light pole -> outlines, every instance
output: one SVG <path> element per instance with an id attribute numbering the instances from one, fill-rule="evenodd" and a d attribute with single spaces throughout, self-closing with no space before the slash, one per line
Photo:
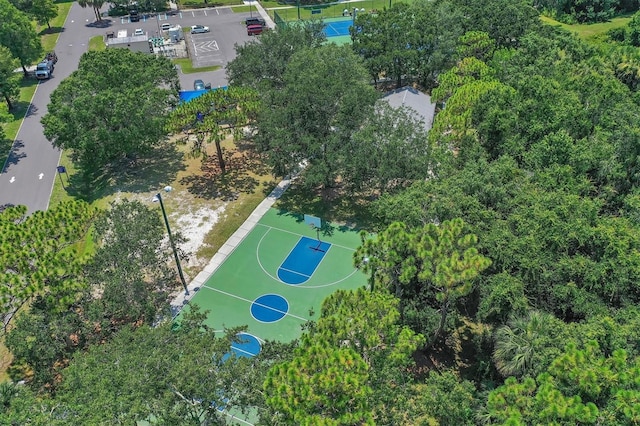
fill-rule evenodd
<path id="1" fill-rule="evenodd" d="M 168 220 L 162 199 L 161 194 L 159 193 L 154 197 L 153 201 L 159 201 L 163 215 L 164 220 L 167 230 L 170 242 L 174 256 L 181 281 L 183 286 L 185 290 L 185 295 L 187 296 L 189 295 L 189 291 L 184 277 L 179 258 L 175 245 L 171 232 Z"/>
<path id="2" fill-rule="evenodd" d="M 155 8 L 154 11 L 156 15 L 156 19 L 158 31 L 157 33 L 159 38 L 161 36 L 161 32 L 159 22 L 159 16 Z"/>

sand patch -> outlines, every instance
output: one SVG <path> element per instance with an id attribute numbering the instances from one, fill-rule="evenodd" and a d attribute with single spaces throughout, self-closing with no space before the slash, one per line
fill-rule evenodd
<path id="1" fill-rule="evenodd" d="M 180 233 L 188 240 L 179 246 L 190 255 L 188 264 L 185 266 L 194 267 L 205 266 L 210 259 L 202 259 L 197 257 L 197 253 L 204 243 L 204 238 L 213 228 L 218 221 L 225 210 L 226 204 L 214 209 L 202 206 L 194 210 L 176 212 L 170 215 L 171 222 L 175 223 L 176 231 Z"/>

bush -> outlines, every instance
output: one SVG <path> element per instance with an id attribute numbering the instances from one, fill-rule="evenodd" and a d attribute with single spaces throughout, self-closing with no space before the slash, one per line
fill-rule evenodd
<path id="1" fill-rule="evenodd" d="M 128 11 L 126 7 L 123 7 L 119 6 L 117 7 L 111 7 L 108 11 L 108 16 L 116 16 L 114 17 L 124 16 L 128 14 Z"/>
<path id="2" fill-rule="evenodd" d="M 610 40 L 618 42 L 624 42 L 625 40 L 625 35 L 626 31 L 624 27 L 617 27 L 619 28 L 614 28 L 608 31 L 607 34 Z"/>

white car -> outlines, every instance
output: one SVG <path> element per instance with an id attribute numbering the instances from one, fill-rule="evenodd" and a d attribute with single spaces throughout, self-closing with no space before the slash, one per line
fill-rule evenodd
<path id="1" fill-rule="evenodd" d="M 161 27 L 162 32 L 163 31 L 167 31 L 171 28 L 171 24 L 169 23 L 163 23 Z"/>
<path id="2" fill-rule="evenodd" d="M 135 29 L 134 34 L 134 36 L 140 36 L 144 35 L 144 33 L 143 29 Z"/>
<path id="3" fill-rule="evenodd" d="M 200 25 L 195 25 L 191 27 L 191 34 L 204 33 L 210 32 L 209 31 L 209 27 Z"/>

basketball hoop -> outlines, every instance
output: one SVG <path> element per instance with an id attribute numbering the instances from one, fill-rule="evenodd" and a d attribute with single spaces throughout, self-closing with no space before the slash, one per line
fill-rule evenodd
<path id="1" fill-rule="evenodd" d="M 304 218 L 305 223 L 308 224 L 311 229 L 316 231 L 316 237 L 318 244 L 315 248 L 311 248 L 315 250 L 320 250 L 322 243 L 320 236 L 320 232 L 322 228 L 322 219 L 318 217 L 306 214 L 305 213 Z"/>

